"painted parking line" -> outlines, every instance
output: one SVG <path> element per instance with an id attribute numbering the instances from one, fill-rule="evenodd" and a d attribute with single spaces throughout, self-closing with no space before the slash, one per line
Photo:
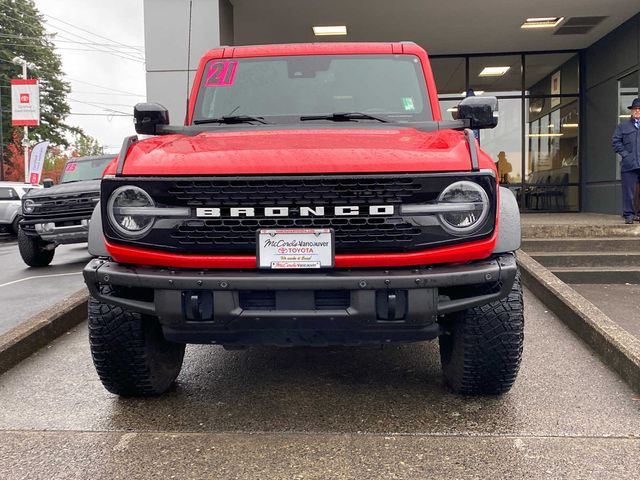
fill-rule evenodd
<path id="1" fill-rule="evenodd" d="M 0 284 L 0 288 L 18 283 L 25 281 L 34 279 L 47 278 L 67 276 L 74 275 L 78 275 L 82 273 L 83 272 L 73 272 L 69 273 L 56 274 L 36 276 L 27 277 L 9 282 L 2 284 Z"/>

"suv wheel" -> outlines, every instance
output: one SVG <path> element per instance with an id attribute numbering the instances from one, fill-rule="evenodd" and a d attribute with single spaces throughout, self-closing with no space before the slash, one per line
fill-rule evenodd
<path id="1" fill-rule="evenodd" d="M 89 301 L 89 340 L 94 365 L 102 383 L 107 390 L 120 396 L 153 396 L 162 394 L 169 389 L 180 372 L 186 345 L 166 341 L 157 318 L 143 315 L 115 306 L 103 303 L 90 296 Z M 110 287 L 102 286 L 103 292 L 110 293 Z"/>
<path id="2" fill-rule="evenodd" d="M 23 230 L 19 229 L 18 232 L 18 244 L 20 253 L 23 260 L 28 266 L 35 267 L 43 267 L 49 265 L 52 261 L 55 253 L 55 249 L 47 249 L 46 247 L 50 243 L 42 241 L 39 237 L 26 235 Z"/>
<path id="3" fill-rule="evenodd" d="M 511 291 L 507 297 L 502 300 L 479 306 L 451 315 L 447 320 L 450 332 L 440 337 L 440 355 L 445 381 L 456 393 L 467 394 L 498 394 L 506 392 L 512 387 L 517 375 L 523 351 L 524 330 L 523 299 L 520 277 L 518 273 Z"/>

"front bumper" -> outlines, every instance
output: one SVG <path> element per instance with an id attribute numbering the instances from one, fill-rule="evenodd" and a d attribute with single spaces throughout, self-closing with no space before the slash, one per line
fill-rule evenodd
<path id="1" fill-rule="evenodd" d="M 39 236 L 42 240 L 59 244 L 68 244 L 86 242 L 88 241 L 88 236 L 90 217 L 84 216 L 71 216 L 52 219 L 40 219 L 26 218 L 21 221 L 21 226 L 26 235 Z"/>
<path id="2" fill-rule="evenodd" d="M 434 338 L 443 332 L 436 320 L 438 316 L 484 304 L 506 297 L 511 289 L 517 272 L 514 254 L 506 254 L 484 260 L 461 264 L 411 269 L 362 269 L 301 272 L 185 270 L 129 266 L 102 259 L 93 259 L 83 270 L 85 281 L 93 297 L 101 301 L 144 314 L 158 317 L 168 339 L 187 343 L 260 344 L 327 344 L 378 343 L 392 341 L 413 341 Z"/>

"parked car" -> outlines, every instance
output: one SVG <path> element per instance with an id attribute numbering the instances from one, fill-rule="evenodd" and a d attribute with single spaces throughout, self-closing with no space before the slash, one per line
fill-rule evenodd
<path id="1" fill-rule="evenodd" d="M 24 195 L 30 190 L 36 188 L 42 188 L 38 185 L 34 185 L 18 182 L 8 182 L 2 181 L 0 184 L 0 234 L 18 234 L 19 224 L 22 217 L 21 200 Z"/>
<path id="2" fill-rule="evenodd" d="M 137 134 L 165 136 L 142 139 L 127 136 L 118 159 L 107 168 L 101 186 L 101 202 L 90 228 L 89 251 L 96 256 L 83 271 L 89 290 L 89 336 L 94 365 L 106 390 L 124 396 L 158 395 L 168 390 L 181 370 L 186 343 L 216 344 L 233 349 L 254 345 L 307 346 L 384 344 L 439 339 L 444 379 L 455 392 L 466 394 L 498 394 L 508 391 L 516 379 L 523 349 L 524 308 L 515 252 L 521 244 L 518 203 L 510 190 L 500 187 L 494 160 L 478 147 L 473 130 L 496 127 L 498 102 L 495 97 L 467 97 L 458 104 L 458 120 L 443 122 L 427 53 L 415 43 L 383 43 L 323 43 L 220 48 L 209 51 L 199 63 L 184 125 L 171 126 L 167 109 L 155 103 L 138 104 L 133 111 Z"/>
<path id="3" fill-rule="evenodd" d="M 86 242 L 88 238 L 88 228 L 92 212 L 99 200 L 100 192 L 100 179 L 105 168 L 114 159 L 114 155 L 98 156 L 70 158 L 66 163 L 61 178 L 60 184 L 33 192 L 22 199 L 23 218 L 18 235 L 19 250 L 23 260 L 29 266 L 40 267 L 51 264 L 57 245 Z"/>

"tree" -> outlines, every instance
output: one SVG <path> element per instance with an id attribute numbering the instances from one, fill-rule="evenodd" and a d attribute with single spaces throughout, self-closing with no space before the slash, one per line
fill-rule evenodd
<path id="1" fill-rule="evenodd" d="M 60 148 L 55 145 L 48 150 L 43 168 L 42 179 L 51 179 L 56 184 L 60 182 L 61 175 L 68 157 L 64 155 Z"/>
<path id="2" fill-rule="evenodd" d="M 98 140 L 88 135 L 84 134 L 77 135 L 75 144 L 73 146 L 74 150 L 71 156 L 86 156 L 103 155 L 103 147 L 99 144 Z"/>
<path id="3" fill-rule="evenodd" d="M 22 136 L 17 129 L 12 131 L 12 137 L 9 142 L 5 151 L 7 156 L 13 159 L 13 162 L 7 162 L 3 163 L 3 179 L 9 181 L 15 181 L 20 182 L 24 181 L 24 151 L 20 143 Z"/>
<path id="4" fill-rule="evenodd" d="M 79 128 L 68 125 L 64 121 L 71 109 L 65 98 L 71 89 L 69 83 L 64 81 L 60 57 L 55 53 L 54 46 L 43 25 L 43 18 L 36 8 L 33 0 L 0 0 L 0 90 L 2 110 L 2 120 L 1 124 L 4 141 L 4 160 L 9 168 L 16 168 L 19 160 L 15 155 L 16 151 L 21 151 L 20 137 L 16 137 L 11 126 L 11 98 L 10 79 L 19 77 L 22 73 L 22 67 L 11 62 L 16 55 L 36 65 L 37 69 L 29 72 L 29 77 L 39 79 L 40 89 L 41 122 L 38 127 L 31 127 L 29 131 L 30 140 L 35 141 L 47 140 L 56 145 L 68 146 L 67 133 L 82 133 Z M 17 141 L 16 149 L 8 148 L 9 144 Z"/>

